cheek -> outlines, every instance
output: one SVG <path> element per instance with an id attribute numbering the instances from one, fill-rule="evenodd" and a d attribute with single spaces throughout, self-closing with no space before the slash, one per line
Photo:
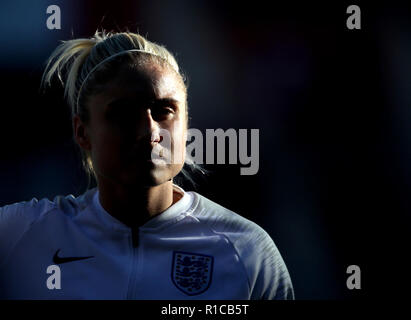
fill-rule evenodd
<path id="1" fill-rule="evenodd" d="M 96 167 L 102 170 L 110 169 L 111 167 L 115 167 L 118 162 L 119 162 L 121 153 L 121 138 L 117 135 L 111 131 L 107 130 L 103 128 L 99 128 L 101 129 L 95 131 L 91 141 L 92 147 L 92 157 Z"/>
<path id="2" fill-rule="evenodd" d="M 111 151 L 109 150 L 115 149 L 118 147 L 119 143 L 118 144 L 119 138 L 111 132 L 106 131 L 108 130 L 101 130 L 95 133 L 97 134 L 94 137 L 94 143 L 96 150 L 100 153 L 106 153 Z"/>
<path id="3" fill-rule="evenodd" d="M 182 120 L 176 120 L 170 130 L 173 138 L 172 139 L 172 147 L 173 159 L 174 157 L 173 163 L 177 165 L 184 164 L 185 158 L 186 147 L 187 133 L 186 125 L 184 121 Z"/>

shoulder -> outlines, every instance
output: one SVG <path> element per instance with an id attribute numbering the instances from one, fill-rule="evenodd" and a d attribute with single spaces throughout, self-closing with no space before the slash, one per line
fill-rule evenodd
<path id="1" fill-rule="evenodd" d="M 191 192 L 195 195 L 194 208 L 192 215 L 201 222 L 207 225 L 215 232 L 225 234 L 229 237 L 232 242 L 242 246 L 251 245 L 258 243 L 262 240 L 266 241 L 270 241 L 271 239 L 267 232 L 257 224 L 253 222 L 207 198 L 197 193 Z"/>
<path id="2" fill-rule="evenodd" d="M 45 198 L 39 200 L 35 197 L 29 201 L 24 201 L 11 204 L 0 207 L 0 259 L 9 251 L 10 251 L 23 235 L 35 223 L 51 212 L 56 212 L 65 215 L 74 215 L 86 204 L 93 193 L 94 189 L 92 189 L 77 198 L 72 195 L 62 196 L 57 196 L 52 200 Z"/>
<path id="3" fill-rule="evenodd" d="M 244 265 L 249 278 L 250 286 L 252 289 L 251 299 L 293 299 L 294 295 L 290 277 L 287 268 L 281 255 L 271 236 L 261 227 L 255 223 L 228 209 L 197 193 L 193 192 L 195 198 L 194 209 L 192 215 L 201 222 L 207 225 L 216 233 L 225 236 L 237 252 Z"/>
<path id="4" fill-rule="evenodd" d="M 51 200 L 47 198 L 40 199 L 34 198 L 29 201 L 24 201 L 11 204 L 0 207 L 0 226 L 8 223 L 14 220 L 24 220 L 32 222 L 40 218 L 45 214 L 54 209 L 57 209 L 67 215 L 71 215 L 89 204 L 90 200 L 96 189 L 90 189 L 85 193 L 75 198 L 72 194 L 64 196 L 60 195 Z"/>
<path id="5" fill-rule="evenodd" d="M 28 201 L 24 201 L 11 204 L 0 207 L 0 228 L 10 228 L 13 224 L 18 223 L 24 223 L 22 222 L 30 223 L 46 212 L 55 207 L 55 205 L 53 202 L 46 198 L 39 200 L 36 198 L 31 199 L 33 200 Z"/>

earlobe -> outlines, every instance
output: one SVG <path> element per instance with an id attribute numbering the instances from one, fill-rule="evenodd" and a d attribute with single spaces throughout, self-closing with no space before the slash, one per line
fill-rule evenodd
<path id="1" fill-rule="evenodd" d="M 73 126 L 74 136 L 76 141 L 83 150 L 89 151 L 91 150 L 91 146 L 89 137 L 86 126 L 82 121 L 78 115 L 73 116 Z"/>

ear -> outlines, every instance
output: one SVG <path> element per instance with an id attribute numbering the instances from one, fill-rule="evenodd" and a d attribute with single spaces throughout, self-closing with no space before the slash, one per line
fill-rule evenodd
<path id="1" fill-rule="evenodd" d="M 74 115 L 76 116 L 73 116 L 73 125 L 74 137 L 76 141 L 81 148 L 86 151 L 90 151 L 91 149 L 90 136 L 89 138 L 88 129 L 86 125 L 85 125 L 78 115 Z"/>

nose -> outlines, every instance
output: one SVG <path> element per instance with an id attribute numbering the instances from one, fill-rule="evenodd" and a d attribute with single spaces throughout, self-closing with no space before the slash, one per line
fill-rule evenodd
<path id="1" fill-rule="evenodd" d="M 138 139 L 146 140 L 144 141 L 146 142 L 150 142 L 152 146 L 162 141 L 162 138 L 160 134 L 160 127 L 157 121 L 154 120 L 151 113 L 151 109 L 149 108 L 144 108 L 142 111 L 142 115 L 141 120 L 137 129 L 138 131 L 137 136 L 138 134 Z"/>

